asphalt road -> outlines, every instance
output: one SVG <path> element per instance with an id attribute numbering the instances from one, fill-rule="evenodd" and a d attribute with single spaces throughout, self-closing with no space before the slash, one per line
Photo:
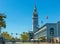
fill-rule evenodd
<path id="1" fill-rule="evenodd" d="M 33 44 L 32 42 L 28 43 L 30 42 L 18 42 L 14 43 L 10 42 L 5 42 L 5 44 Z"/>
<path id="2" fill-rule="evenodd" d="M 34 42 L 36 43 L 30 42 L 18 42 L 14 43 L 10 42 L 5 42 L 5 44 L 52 44 L 50 43 L 40 43 Z M 60 44 L 60 43 L 52 43 L 55 44 Z"/>

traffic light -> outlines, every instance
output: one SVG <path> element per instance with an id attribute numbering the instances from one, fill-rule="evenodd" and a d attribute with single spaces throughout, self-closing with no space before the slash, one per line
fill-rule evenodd
<path id="1" fill-rule="evenodd" d="M 54 28 L 51 28 L 50 31 L 50 35 L 53 36 L 54 34 Z"/>

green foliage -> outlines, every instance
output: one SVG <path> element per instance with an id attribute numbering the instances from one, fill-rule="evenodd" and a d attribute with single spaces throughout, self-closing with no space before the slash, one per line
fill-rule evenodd
<path id="1" fill-rule="evenodd" d="M 28 33 L 27 32 L 23 32 L 21 35 L 21 39 L 24 40 L 28 40 L 29 38 Z"/>
<path id="2" fill-rule="evenodd" d="M 11 35 L 9 33 L 5 32 L 3 32 L 2 35 L 5 39 L 10 40 L 11 40 Z"/>
<path id="3" fill-rule="evenodd" d="M 4 18 L 6 18 L 6 16 L 4 14 L 0 13 L 0 29 L 1 27 L 6 28 L 6 24 Z"/>

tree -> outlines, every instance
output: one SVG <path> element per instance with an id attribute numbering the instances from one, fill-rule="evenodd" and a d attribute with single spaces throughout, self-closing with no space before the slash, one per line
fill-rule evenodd
<path id="1" fill-rule="evenodd" d="M 29 39 L 28 34 L 27 32 L 23 32 L 21 35 L 21 39 L 25 41 Z"/>
<path id="2" fill-rule="evenodd" d="M 2 34 L 3 38 L 8 39 L 6 40 L 11 40 L 11 34 L 10 36 L 7 32 L 3 32 Z"/>
<path id="3" fill-rule="evenodd" d="M 15 41 L 18 41 L 18 39 L 19 38 L 15 37 Z"/>
<path id="4" fill-rule="evenodd" d="M 1 33 L 1 28 L 6 28 L 6 24 L 4 18 L 6 18 L 6 16 L 4 14 L 0 13 L 0 35 Z"/>

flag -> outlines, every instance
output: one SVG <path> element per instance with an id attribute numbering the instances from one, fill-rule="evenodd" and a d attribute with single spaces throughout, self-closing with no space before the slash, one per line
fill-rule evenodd
<path id="1" fill-rule="evenodd" d="M 43 21 L 41 19 L 41 24 L 43 24 Z"/>

